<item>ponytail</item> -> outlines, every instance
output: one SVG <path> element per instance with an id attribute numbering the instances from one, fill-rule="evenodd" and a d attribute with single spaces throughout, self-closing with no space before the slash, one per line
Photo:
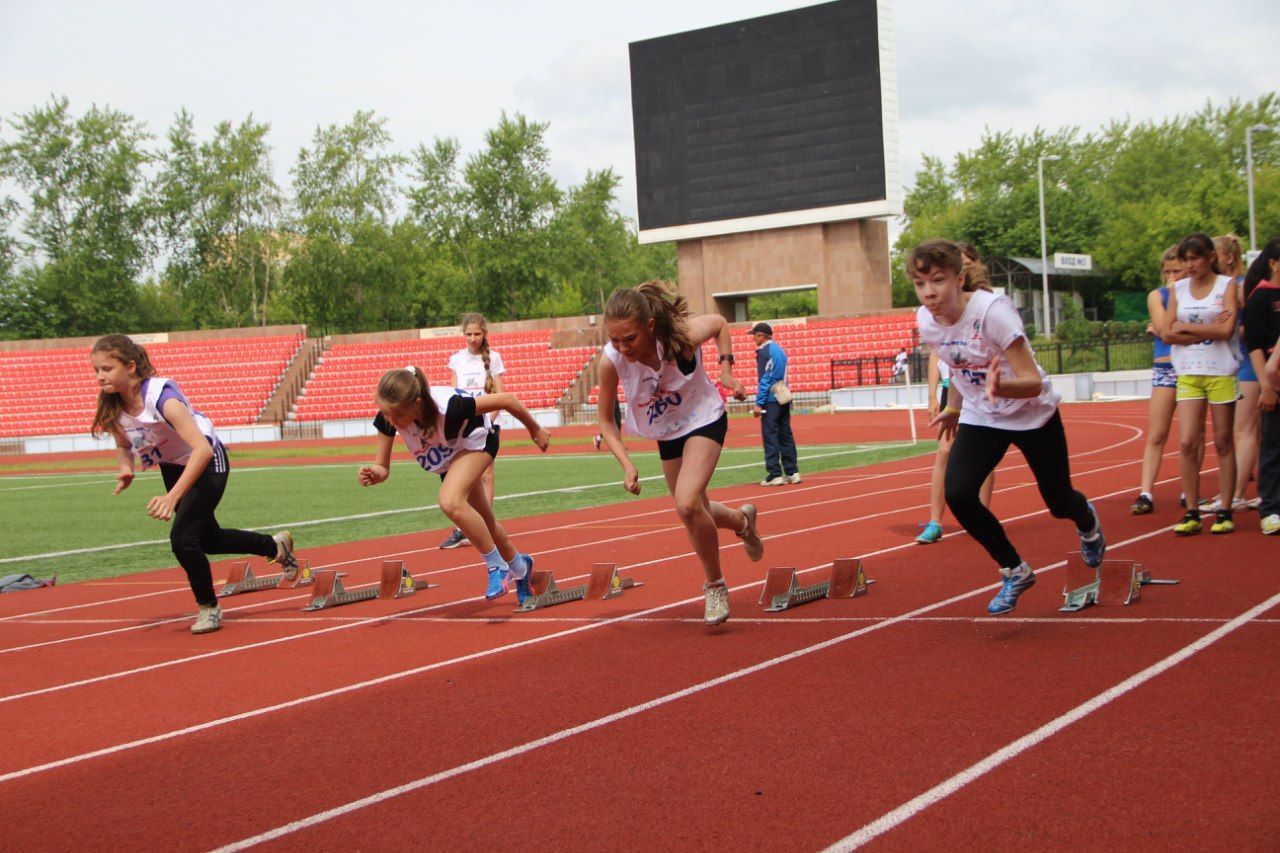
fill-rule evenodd
<path id="1" fill-rule="evenodd" d="M 650 319 L 654 320 L 653 337 L 661 345 L 665 362 L 671 362 L 694 346 L 689 336 L 688 323 L 691 313 L 686 298 L 675 293 L 669 283 L 653 280 L 632 288 L 617 288 L 605 303 L 605 321 L 631 319 L 646 326 Z"/>
<path id="2" fill-rule="evenodd" d="M 379 407 L 400 410 L 412 408 L 415 410 L 415 421 L 427 437 L 433 436 L 438 422 L 439 410 L 429 391 L 429 385 L 425 373 L 415 366 L 409 366 L 404 368 L 392 369 L 383 374 L 378 384 L 375 399 L 376 403 Z"/>
<path id="3" fill-rule="evenodd" d="M 99 339 L 91 349 L 91 353 L 104 353 L 126 365 L 133 363 L 135 367 L 135 374 L 140 382 L 155 375 L 156 372 L 145 349 L 124 334 L 110 334 Z M 90 431 L 95 438 L 99 438 L 110 432 L 112 426 L 116 424 L 124 403 L 122 395 L 118 392 L 99 391 L 96 410 Z"/>

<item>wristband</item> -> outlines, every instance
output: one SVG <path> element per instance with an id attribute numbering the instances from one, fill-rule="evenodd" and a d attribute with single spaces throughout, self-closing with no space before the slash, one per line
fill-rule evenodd
<path id="1" fill-rule="evenodd" d="M 946 405 L 942 410 L 944 414 L 951 414 L 957 416 L 961 415 L 961 410 L 954 407 L 950 405 Z"/>
<path id="2" fill-rule="evenodd" d="M 721 363 L 727 362 L 731 365 L 735 363 L 735 356 L 731 353 L 726 354 L 719 354 L 718 361 Z"/>

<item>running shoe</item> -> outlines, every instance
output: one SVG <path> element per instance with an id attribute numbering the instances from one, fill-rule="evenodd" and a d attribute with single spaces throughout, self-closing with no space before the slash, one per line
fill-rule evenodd
<path id="1" fill-rule="evenodd" d="M 1091 532 L 1096 534 L 1093 539 L 1085 539 L 1090 533 L 1079 531 L 1081 554 L 1086 565 L 1096 568 L 1102 562 L 1106 548 L 1106 543 L 1098 514 L 1091 502 L 1087 504 L 1094 520 L 1094 528 Z"/>
<path id="2" fill-rule="evenodd" d="M 1154 505 L 1152 499 L 1145 494 L 1140 494 L 1131 505 L 1130 510 L 1132 515 L 1140 515 L 1151 514 L 1154 510 Z"/>
<path id="3" fill-rule="evenodd" d="M 602 444 L 602 434 L 596 434 L 593 439 L 593 444 L 596 451 L 600 451 Z"/>
<path id="4" fill-rule="evenodd" d="M 937 522 L 931 521 L 924 527 L 922 532 L 916 537 L 915 542 L 919 544 L 931 544 L 939 541 L 943 535 L 942 529 Z"/>
<path id="5" fill-rule="evenodd" d="M 990 603 L 988 607 L 988 612 L 993 615 L 1003 615 L 1013 611 L 1021 594 L 1035 584 L 1036 580 L 1034 573 L 1030 568 L 1024 561 L 1017 569 L 1001 568 L 1001 574 L 1005 576 L 1000 590 Z"/>
<path id="6" fill-rule="evenodd" d="M 1202 531 L 1202 526 L 1199 511 L 1189 510 L 1184 516 L 1181 521 L 1174 525 L 1173 532 L 1179 536 L 1186 536 L 1198 534 Z"/>
<path id="7" fill-rule="evenodd" d="M 803 481 L 799 472 L 796 472 L 785 476 L 785 482 L 788 484 L 799 484 Z"/>
<path id="8" fill-rule="evenodd" d="M 756 563 L 762 558 L 764 551 L 764 546 L 756 528 L 757 510 L 753 504 L 748 503 L 741 506 L 740 510 L 746 518 L 746 524 L 744 529 L 736 534 L 743 540 L 744 548 L 749 559 Z"/>
<path id="9" fill-rule="evenodd" d="M 1233 532 L 1235 528 L 1231 511 L 1227 510 L 1218 510 L 1216 513 L 1216 518 L 1210 529 L 1211 533 L 1216 534 L 1224 534 Z"/>
<path id="10" fill-rule="evenodd" d="M 1271 514 L 1262 519 L 1260 523 L 1261 532 L 1265 535 L 1274 535 L 1280 533 L 1280 515 L 1276 514 Z"/>
<path id="11" fill-rule="evenodd" d="M 276 544 L 278 554 L 268 562 L 280 564 L 285 579 L 291 581 L 297 577 L 298 563 L 293 553 L 294 542 L 290 532 L 286 530 L 273 535 L 272 538 Z"/>
<path id="12" fill-rule="evenodd" d="M 786 484 L 786 480 L 783 476 L 779 475 L 780 476 L 768 477 L 760 482 L 760 486 L 781 486 Z"/>
<path id="13" fill-rule="evenodd" d="M 518 604 L 523 605 L 526 599 L 532 596 L 531 583 L 534 563 L 534 559 L 531 555 L 523 554 L 518 556 L 523 559 L 526 565 L 525 573 L 521 578 L 517 579 L 515 585 L 517 600 Z"/>
<path id="14" fill-rule="evenodd" d="M 506 594 L 509 590 L 510 571 L 503 566 L 502 568 L 490 568 L 488 574 L 488 583 L 485 595 L 486 600 L 494 600 Z"/>
<path id="15" fill-rule="evenodd" d="M 726 583 L 723 579 L 715 583 L 708 583 L 704 584 L 705 607 L 704 612 L 704 621 L 707 626 L 719 625 L 727 620 L 730 614 L 728 592 Z"/>
<path id="16" fill-rule="evenodd" d="M 1256 497 L 1244 501 L 1244 510 L 1259 510 L 1261 503 L 1261 497 Z"/>
<path id="17" fill-rule="evenodd" d="M 202 634 L 217 631 L 221 628 L 222 612 L 219 605 L 215 605 L 211 607 L 200 606 L 199 613 L 195 622 L 190 629 L 192 634 Z"/>
<path id="18" fill-rule="evenodd" d="M 452 549 L 468 542 L 467 538 L 459 528 L 454 528 L 450 535 L 439 545 L 439 549 Z"/>

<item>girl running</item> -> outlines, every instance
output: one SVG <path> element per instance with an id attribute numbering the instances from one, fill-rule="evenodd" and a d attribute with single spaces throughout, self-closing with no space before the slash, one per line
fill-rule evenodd
<path id="1" fill-rule="evenodd" d="M 437 504 L 483 557 L 489 576 L 485 596 L 490 601 L 507 593 L 511 578 L 515 578 L 518 601 L 522 603 L 529 594 L 529 582 L 534 559 L 517 551 L 494 516 L 490 494 L 483 488 L 482 475 L 490 468 L 498 452 L 499 438 L 490 416 L 497 411 L 507 411 L 527 428 L 535 444 L 545 453 L 550 437 L 514 395 L 508 393 L 486 394 L 458 389 L 430 389 L 425 372 L 413 366 L 389 371 L 380 379 L 375 399 L 379 412 L 373 423 L 379 434 L 375 463 L 360 468 L 357 476 L 362 487 L 380 484 L 389 478 L 391 453 L 396 433 L 400 434 L 413 457 L 425 471 L 437 473 L 442 481 Z"/>
<path id="2" fill-rule="evenodd" d="M 624 471 L 623 487 L 633 495 L 641 492 L 639 475 L 610 416 L 620 382 L 628 402 L 625 418 L 628 432 L 657 440 L 665 479 L 704 574 L 705 624 L 722 624 L 729 616 L 728 590 L 720 566 L 717 529 L 733 530 L 742 540 L 749 560 L 760 561 L 764 548 L 756 529 L 756 508 L 749 503 L 736 510 L 708 499 L 706 489 L 720 456 L 728 425 L 724 402 L 702 365 L 701 345 L 714 339 L 719 352 L 720 382 L 739 399 L 746 399 L 742 385 L 732 376 L 733 355 L 729 328 L 724 318 L 717 315 L 691 316 L 685 298 L 671 294 L 663 282 L 651 281 L 637 287 L 616 289 L 605 305 L 605 328 L 609 339 L 599 363 L 598 430 Z"/>
<path id="3" fill-rule="evenodd" d="M 1205 441 L 1205 405 L 1212 413 L 1214 445 L 1218 458 L 1220 494 L 1229 502 L 1217 509 L 1211 533 L 1224 534 L 1235 530 L 1229 501 L 1237 482 L 1233 438 L 1234 409 L 1238 393 L 1237 375 L 1240 348 L 1236 340 L 1236 290 L 1228 276 L 1217 274 L 1217 260 L 1212 240 L 1202 232 L 1186 236 L 1178 245 L 1178 256 L 1185 266 L 1186 276 L 1173 285 L 1166 310 L 1165 341 L 1172 344 L 1172 364 L 1178 375 L 1176 394 L 1180 441 L 1180 461 L 1183 490 L 1188 509 L 1183 518 L 1172 529 L 1179 536 L 1199 534 L 1202 529 L 1199 506 L 1200 469 L 1196 447 Z"/>
<path id="4" fill-rule="evenodd" d="M 1020 595 L 1035 583 L 1035 574 L 1009 541 L 998 519 L 979 500 L 980 485 L 999 463 L 1012 443 L 1023 453 L 1052 516 L 1074 521 L 1083 559 L 1089 566 L 1099 566 L 1105 552 L 1105 540 L 1097 513 L 1083 495 L 1072 488 L 1066 439 L 1058 408 L 1059 396 L 1036 361 L 1016 309 L 1008 298 L 985 291 L 966 291 L 963 286 L 963 261 L 959 247 L 946 240 L 931 240 L 914 247 L 905 264 L 922 306 L 916 314 L 922 342 L 932 348 L 953 371 L 945 408 L 929 423 L 954 440 L 944 479 L 947 503 L 957 520 L 993 556 L 1005 581 L 987 609 L 997 615 L 1012 612 Z"/>
<path id="5" fill-rule="evenodd" d="M 296 576 L 297 567 L 291 535 L 287 530 L 272 536 L 256 532 L 221 528 L 214 514 L 227 486 L 229 467 L 228 456 L 209 419 L 195 410 L 172 380 L 156 376 L 147 352 L 125 335 L 113 334 L 100 338 L 91 349 L 91 361 L 100 389 L 92 430 L 95 436 L 110 434 L 116 440 L 118 467 L 116 496 L 134 481 L 135 452 L 145 470 L 158 466 L 167 492 L 150 499 L 147 514 L 160 521 L 172 521 L 170 540 L 173 553 L 185 572 L 200 610 L 191 632 L 199 635 L 220 629 L 222 615 L 214 589 L 208 554 L 254 554 L 280 564 L 289 580 Z"/>
<path id="6" fill-rule="evenodd" d="M 471 312 L 462 315 L 460 319 L 461 330 L 466 340 L 466 346 L 451 356 L 447 364 L 452 373 L 454 386 L 465 390 L 490 394 L 503 392 L 501 375 L 505 372 L 503 360 L 498 352 L 490 350 L 487 334 L 487 321 L 481 313 Z M 451 534 L 440 545 L 440 549 L 452 549 L 468 541 L 460 529 L 455 527 Z M 494 474 L 492 464 L 485 472 L 482 478 L 482 484 L 491 506 L 494 494 Z M 492 428 L 496 434 L 500 429 L 500 424 L 494 422 Z"/>
<path id="7" fill-rule="evenodd" d="M 945 472 L 952 444 L 951 436 L 940 436 L 931 478 L 930 519 L 915 541 L 919 544 L 933 544 L 943 537 L 941 522 L 945 508 Z M 928 416 L 932 421 L 947 404 L 946 396 L 951 376 L 950 368 L 931 351 L 928 358 L 927 377 L 928 384 L 927 405 Z M 990 292 L 991 287 L 987 270 L 975 248 L 968 243 L 958 243 L 963 263 L 963 289 L 967 291 L 982 290 Z M 983 506 L 989 507 L 994 486 L 994 470 L 982 484 L 979 494 Z"/>

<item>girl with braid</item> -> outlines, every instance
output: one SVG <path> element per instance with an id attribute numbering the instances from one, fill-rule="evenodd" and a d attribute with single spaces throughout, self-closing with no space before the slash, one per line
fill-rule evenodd
<path id="1" fill-rule="evenodd" d="M 100 390 L 92 430 L 95 436 L 110 434 L 116 441 L 118 466 L 116 496 L 132 484 L 135 474 L 135 453 L 144 469 L 159 468 L 166 492 L 149 500 L 147 514 L 160 521 L 172 521 L 170 540 L 173 553 L 186 573 L 200 611 L 191 631 L 198 635 L 220 629 L 222 615 L 214 589 L 208 554 L 255 554 L 279 563 L 290 580 L 298 568 L 289 531 L 271 535 L 220 527 L 214 514 L 226 488 L 229 475 L 228 456 L 209 419 L 194 409 L 173 380 L 157 376 L 145 349 L 123 334 L 113 334 L 100 338 L 91 349 L 91 362 Z"/>
<path id="2" fill-rule="evenodd" d="M 460 325 L 467 345 L 449 358 L 448 366 L 452 373 L 454 386 L 469 391 L 490 394 L 503 392 L 501 375 L 505 372 L 504 363 L 499 353 L 490 349 L 487 337 L 487 321 L 479 311 L 462 314 Z M 467 539 L 461 530 L 456 527 L 440 545 L 440 549 L 451 549 L 466 543 Z M 481 480 L 488 499 L 492 505 L 495 487 L 494 483 L 493 466 L 489 466 Z M 500 429 L 500 424 L 493 422 L 492 427 L 495 433 Z"/>
<path id="3" fill-rule="evenodd" d="M 728 589 L 720 567 L 718 529 L 731 530 L 742 539 L 749 559 L 759 562 L 765 549 L 756 529 L 756 508 L 749 503 L 736 510 L 708 498 L 707 487 L 717 465 L 728 428 L 725 403 L 702 365 L 701 344 L 714 339 L 719 352 L 720 382 L 741 401 L 746 392 L 732 374 L 732 342 L 725 318 L 718 315 L 691 316 L 686 300 L 671 293 L 664 282 L 651 281 L 637 287 L 616 289 L 606 303 L 604 317 L 608 340 L 599 363 L 598 431 L 624 471 L 623 487 L 633 495 L 641 492 L 640 478 L 611 416 L 620 383 L 628 402 L 625 418 L 627 432 L 657 440 L 664 476 L 704 574 L 705 624 L 718 625 L 729 618 Z"/>

